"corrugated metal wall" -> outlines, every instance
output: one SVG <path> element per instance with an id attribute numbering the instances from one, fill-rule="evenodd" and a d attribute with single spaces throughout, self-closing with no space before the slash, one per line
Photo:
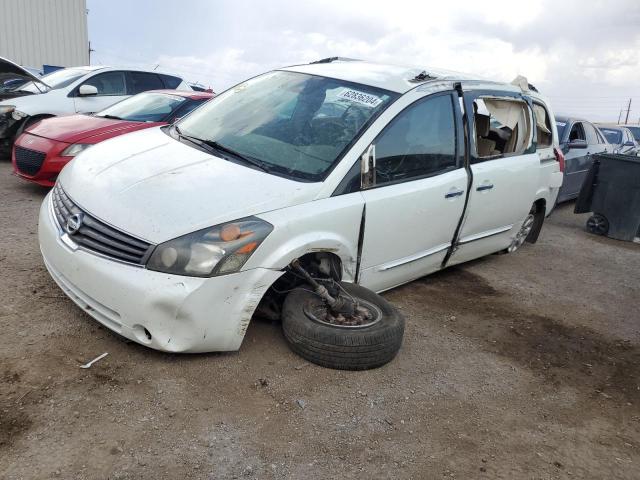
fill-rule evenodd
<path id="1" fill-rule="evenodd" d="M 86 0 L 0 0 L 0 55 L 22 65 L 41 68 L 43 64 L 66 66 L 89 65 Z"/>

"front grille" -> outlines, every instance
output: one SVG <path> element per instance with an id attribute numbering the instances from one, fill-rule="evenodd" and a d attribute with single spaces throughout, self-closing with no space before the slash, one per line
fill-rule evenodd
<path id="1" fill-rule="evenodd" d="M 153 248 L 151 244 L 120 231 L 85 212 L 72 201 L 57 183 L 52 192 L 53 209 L 57 220 L 61 228 L 66 231 L 75 243 L 88 250 L 117 260 L 141 265 L 145 264 L 149 254 Z M 81 218 L 80 224 L 76 231 L 68 228 L 69 217 L 79 215 L 74 220 Z"/>
<path id="2" fill-rule="evenodd" d="M 32 176 L 38 173 L 45 159 L 46 155 L 45 153 L 17 146 L 15 148 L 15 156 L 17 169 L 24 174 Z"/>

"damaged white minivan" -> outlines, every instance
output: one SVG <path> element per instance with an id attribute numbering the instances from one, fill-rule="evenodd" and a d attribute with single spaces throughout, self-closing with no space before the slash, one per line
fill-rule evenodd
<path id="1" fill-rule="evenodd" d="M 103 325 L 125 337 L 158 350 L 174 352 L 237 351 L 253 314 L 282 319 L 284 334 L 294 351 L 317 364 L 335 368 L 362 369 L 377 367 L 391 360 L 400 348 L 404 329 L 403 316 L 377 293 L 455 264 L 502 251 L 513 252 L 527 240 L 534 243 L 562 182 L 554 116 L 549 104 L 524 80 L 515 85 L 492 82 L 458 74 L 333 58 L 265 73 L 233 87 L 173 125 L 129 134 L 98 144 L 77 157 L 63 171 L 42 206 L 39 225 L 40 247 L 49 273 L 69 297 Z"/>

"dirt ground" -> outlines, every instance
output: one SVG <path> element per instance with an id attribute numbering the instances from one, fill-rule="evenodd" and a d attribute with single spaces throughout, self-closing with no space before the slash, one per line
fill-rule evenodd
<path id="1" fill-rule="evenodd" d="M 46 191 L 9 176 L 10 164 L 0 162 L 0 331 L 0 478 L 7 479 L 215 479 L 238 478 L 281 479 L 377 478 L 422 479 L 639 479 L 640 470 L 640 246 L 592 236 L 582 230 L 586 217 L 572 214 L 572 204 L 560 207 L 547 221 L 539 242 L 512 255 L 491 256 L 414 282 L 384 294 L 407 315 L 405 341 L 398 358 L 383 368 L 365 372 L 332 371 L 307 363 L 287 349 L 279 324 L 254 319 L 239 353 L 190 355 L 162 354 L 128 342 L 105 330 L 64 296 L 45 271 L 37 246 L 37 211 Z M 78 366 L 104 352 L 110 354 L 88 370 Z"/>

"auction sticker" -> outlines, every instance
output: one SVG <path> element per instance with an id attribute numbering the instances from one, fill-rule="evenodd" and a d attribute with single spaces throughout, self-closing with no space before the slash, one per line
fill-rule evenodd
<path id="1" fill-rule="evenodd" d="M 373 108 L 377 107 L 381 102 L 382 104 L 382 99 L 374 95 L 369 94 L 355 90 L 349 89 L 344 89 L 338 96 L 338 97 L 367 106 Z"/>

